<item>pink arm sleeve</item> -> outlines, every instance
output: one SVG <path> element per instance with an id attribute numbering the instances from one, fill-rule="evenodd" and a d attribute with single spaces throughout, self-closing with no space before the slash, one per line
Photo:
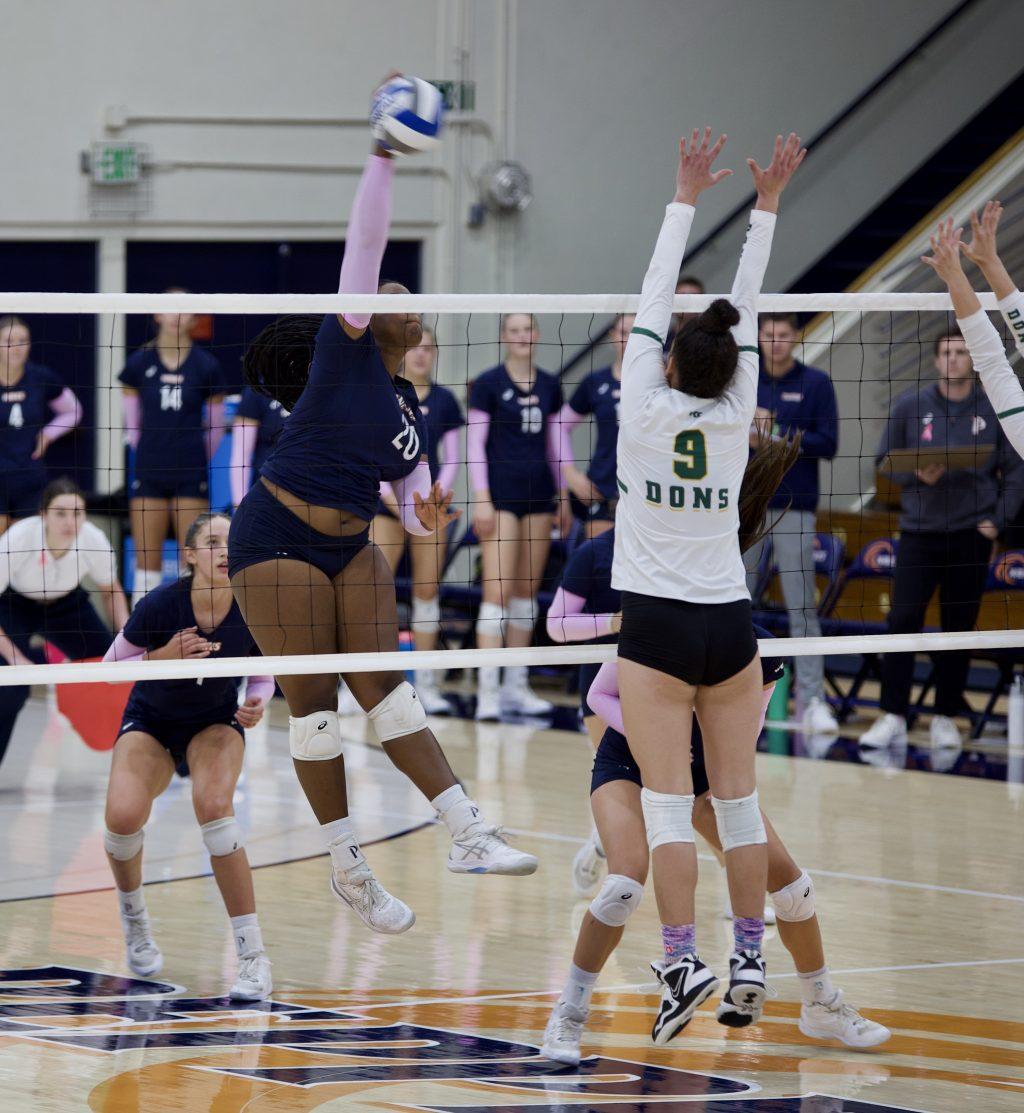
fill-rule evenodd
<path id="1" fill-rule="evenodd" d="M 380 268 L 387 242 L 390 219 L 392 185 L 394 172 L 392 159 L 371 154 L 364 169 L 351 210 L 339 280 L 339 293 L 377 293 Z M 355 328 L 367 328 L 371 315 L 345 313 L 344 319 Z"/>
<path id="2" fill-rule="evenodd" d="M 391 481 L 391 487 L 399 505 L 401 520 L 406 532 L 424 537 L 434 532 L 423 527 L 415 512 L 414 494 L 418 493 L 422 498 L 427 499 L 431 489 L 429 466 L 426 460 L 422 460 L 410 475 L 402 479 Z"/>
<path id="3" fill-rule="evenodd" d="M 230 464 L 230 487 L 232 504 L 236 509 L 250 487 L 252 479 L 252 464 L 258 432 L 256 427 L 242 423 L 233 425 Z"/>
<path id="4" fill-rule="evenodd" d="M 207 402 L 204 411 L 204 417 L 203 422 L 206 435 L 207 453 L 208 462 L 212 461 L 214 457 L 226 431 L 224 418 L 225 406 L 223 397 L 215 397 Z"/>
<path id="5" fill-rule="evenodd" d="M 68 433 L 80 423 L 83 413 L 82 407 L 74 393 L 68 388 L 64 388 L 61 394 L 49 404 L 51 411 L 55 414 L 54 419 L 43 428 L 42 433 L 48 444 Z"/>
<path id="6" fill-rule="evenodd" d="M 122 662 L 143 660 L 146 652 L 144 648 L 140 648 L 126 639 L 123 632 L 119 632 L 103 658 L 103 662 Z"/>
<path id="7" fill-rule="evenodd" d="M 439 470 L 437 481 L 445 492 L 452 490 L 460 462 L 459 443 L 459 432 L 456 428 L 444 434 L 439 445 L 439 459 L 443 461 Z"/>
<path id="8" fill-rule="evenodd" d="M 547 632 L 552 641 L 562 643 L 573 641 L 587 641 L 611 634 L 611 615 L 584 613 L 585 598 L 558 587 L 548 611 L 546 619 Z"/>
<path id="9" fill-rule="evenodd" d="M 122 407 L 125 435 L 125 439 L 132 449 L 137 449 L 141 432 L 141 400 L 136 392 L 122 394 Z"/>
<path id="10" fill-rule="evenodd" d="M 478 409 L 470 409 L 468 415 L 467 438 L 467 458 L 470 481 L 472 491 L 489 492 L 489 482 L 486 446 L 490 422 L 490 414 Z"/>
<path id="11" fill-rule="evenodd" d="M 261 700 L 264 704 L 268 703 L 274 694 L 275 684 L 273 677 L 269 676 L 249 676 L 247 680 L 244 696 L 246 700 L 254 698 Z"/>
<path id="12" fill-rule="evenodd" d="M 582 422 L 584 416 L 577 413 L 569 403 L 565 403 L 557 417 L 559 434 L 558 443 L 558 453 L 556 458 L 559 462 L 559 472 L 558 487 L 563 490 L 566 486 L 564 467 L 574 465 L 574 459 L 571 435 L 574 428 Z"/>
<path id="13" fill-rule="evenodd" d="M 609 726 L 620 733 L 625 734 L 617 680 L 617 664 L 613 661 L 602 664 L 587 694 L 587 701 L 593 712 Z"/>

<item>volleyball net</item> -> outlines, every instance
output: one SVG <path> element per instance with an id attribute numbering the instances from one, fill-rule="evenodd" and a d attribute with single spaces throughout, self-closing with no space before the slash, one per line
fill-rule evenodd
<path id="1" fill-rule="evenodd" d="M 777 635 L 761 653 L 792 658 L 954 650 L 988 656 L 1024 647 L 1024 465 L 1003 442 L 975 384 L 936 396 L 936 384 L 959 376 L 950 302 L 943 293 L 764 295 L 759 302 L 767 391 L 757 414 L 763 436 L 779 435 L 794 424 L 805 429 L 805 452 L 788 501 L 769 510 L 770 534 L 746 559 L 756 620 Z M 84 416 L 73 432 L 52 440 L 43 459 L 48 480 L 70 475 L 88 495 L 89 517 L 110 538 L 118 577 L 129 590 L 137 584 L 139 549 L 155 542 L 135 536 L 129 511 L 137 452 L 124 444 L 121 372 L 133 353 L 155 343 L 154 315 L 191 317 L 180 343 L 211 355 L 218 369 L 225 435 L 208 467 L 208 503 L 214 509 L 232 512 L 232 440 L 242 434 L 237 412 L 244 350 L 269 322 L 282 315 L 351 312 L 419 313 L 433 333 L 430 379 L 451 391 L 463 416 L 482 405 L 473 384 L 509 356 L 508 324 L 520 313 L 536 319 L 531 362 L 557 379 L 557 406 L 542 400 L 527 381 L 509 381 L 521 407 L 520 439 L 543 435 L 572 408 L 553 472 L 589 481 L 608 411 L 600 392 L 616 395 L 615 368 L 627 330 L 616 322 L 636 311 L 638 297 L 626 295 L 329 295 L 0 293 L 1 438 L 6 433 L 16 453 L 27 424 L 38 432 L 53 416 L 29 416 L 27 395 L 21 406 L 10 318 L 20 320 L 29 333 L 28 364 L 45 367 L 76 395 Z M 544 620 L 573 555 L 614 518 L 615 492 L 597 482 L 564 495 L 572 510 L 532 525 L 547 534 L 515 548 L 515 519 L 481 539 L 470 471 L 475 462 L 460 422 L 444 445 L 456 455 L 450 482 L 461 518 L 435 539 L 434 561 L 421 564 L 404 537 L 375 524 L 373 537 L 381 548 L 391 545 L 401 628 L 415 645 L 414 600 L 434 596 L 440 608 L 436 648 L 275 658 L 17 665 L 0 669 L 0 686 L 276 673 L 280 675 L 401 669 L 474 669 L 496 665 L 573 666 L 612 658 L 614 645 L 551 642 Z M 480 649 L 476 640 L 479 607 L 498 579 L 506 602 L 513 582 L 531 581 L 533 635 L 528 646 Z M 715 512 L 695 473 L 647 495 L 684 514 Z M 920 580 L 914 604 L 924 611 L 920 632 L 889 633 L 896 576 Z M 171 518 L 159 517 L 163 577 L 176 577 L 182 557 Z M 20 554 L 8 544 L 0 579 L 16 595 Z M 710 294 L 677 296 L 678 322 L 710 305 Z M 60 661 L 60 654 L 42 656 L 48 636 L 42 620 L 28 638 L 35 660 Z M 28 458 L 0 482 L 9 495 L 35 465 Z M 491 456 L 483 462 L 492 475 L 515 470 L 518 461 Z M 154 346 L 153 375 L 181 380 L 180 368 L 162 368 Z M 165 408 L 182 407 L 177 381 L 165 392 Z M 969 551 L 940 539 L 964 540 L 974 531 L 982 539 Z M 813 597 L 797 598 L 797 579 L 813 579 Z M 908 530 L 929 535 L 930 545 L 907 545 Z M 973 609 L 969 630 L 944 630 Z M 824 379 L 806 380 L 802 365 L 823 371 Z M 793 637 L 811 616 L 813 636 Z M 171 451 L 166 462 L 169 475 L 182 465 Z M 187 431 L 208 431 L 209 413 Z M 806 484 L 816 470 L 820 488 L 815 496 Z"/>

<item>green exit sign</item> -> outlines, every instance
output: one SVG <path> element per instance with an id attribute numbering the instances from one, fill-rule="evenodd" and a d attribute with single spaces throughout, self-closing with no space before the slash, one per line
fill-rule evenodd
<path id="1" fill-rule="evenodd" d="M 458 110 L 471 111 L 475 109 L 475 81 L 436 80 L 431 82 L 439 89 L 442 95 L 444 107 L 447 111 Z"/>
<path id="2" fill-rule="evenodd" d="M 133 143 L 96 143 L 92 145 L 90 164 L 93 181 L 98 184 L 127 184 L 137 182 L 141 176 L 142 160 L 139 146 Z"/>

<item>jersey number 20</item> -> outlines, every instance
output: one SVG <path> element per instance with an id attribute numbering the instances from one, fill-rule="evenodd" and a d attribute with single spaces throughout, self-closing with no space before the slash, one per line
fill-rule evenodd
<path id="1" fill-rule="evenodd" d="M 673 472 L 679 478 L 689 480 L 703 479 L 707 471 L 707 461 L 706 444 L 704 434 L 698 430 L 686 430 L 677 435 L 674 444 L 674 452 L 678 458 L 673 465 Z"/>
<path id="2" fill-rule="evenodd" d="M 408 461 L 416 459 L 420 454 L 420 443 L 417 431 L 413 425 L 407 425 L 392 441 L 393 446 L 400 451 L 404 459 Z"/>

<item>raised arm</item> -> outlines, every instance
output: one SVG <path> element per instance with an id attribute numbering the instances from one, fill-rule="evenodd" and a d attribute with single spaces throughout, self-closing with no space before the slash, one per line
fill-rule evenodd
<path id="1" fill-rule="evenodd" d="M 675 196 L 667 208 L 651 260 L 643 282 L 639 309 L 623 355 L 621 401 L 623 420 L 628 420 L 645 394 L 664 385 L 663 349 L 671 318 L 675 288 L 699 194 L 729 175 L 732 171 L 724 169 L 712 172 L 711 166 L 727 140 L 724 135 L 711 145 L 711 128 L 705 128 L 703 135 L 695 128 L 689 141 L 680 138 Z"/>
<path id="2" fill-rule="evenodd" d="M 961 251 L 980 268 L 988 284 L 998 300 L 999 308 L 1013 337 L 1017 350 L 1024 356 L 1024 295 L 1017 289 L 997 251 L 996 233 L 1003 209 L 999 201 L 990 201 L 986 205 L 980 218 L 975 212 L 971 214 L 972 239 L 970 244 L 961 243 Z"/>

